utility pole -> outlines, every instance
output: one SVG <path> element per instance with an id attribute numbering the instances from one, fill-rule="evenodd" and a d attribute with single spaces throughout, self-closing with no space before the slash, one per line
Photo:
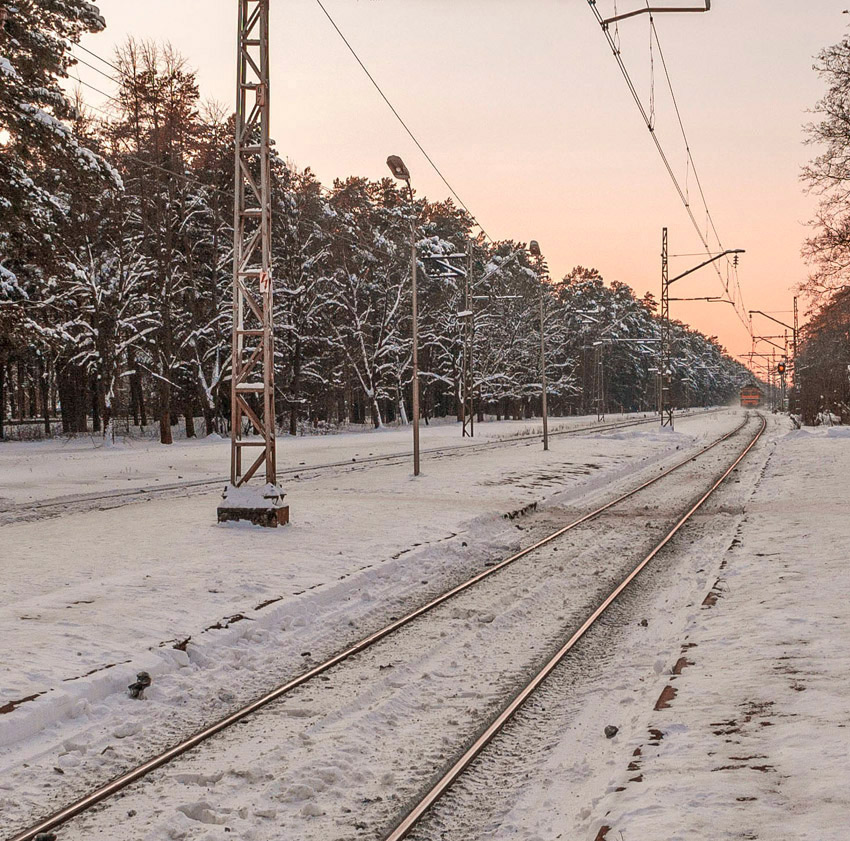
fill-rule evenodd
<path id="1" fill-rule="evenodd" d="M 771 352 L 771 372 L 770 377 L 772 396 L 772 410 L 775 412 L 777 408 L 777 373 L 776 352 L 774 348 Z"/>
<path id="2" fill-rule="evenodd" d="M 263 525 L 275 525 L 288 523 L 288 507 L 282 504 L 283 493 L 276 485 L 276 470 L 274 382 L 273 286 L 271 270 L 270 82 L 269 53 L 269 0 L 239 0 L 237 75 L 237 98 L 235 122 L 235 174 L 231 391 L 231 460 L 230 485 L 219 511 L 219 520 L 244 519 Z M 243 494 L 228 493 L 250 481 L 262 467 L 267 488 L 255 505 Z M 243 460 L 244 450 L 259 450 L 259 455 L 247 462 Z M 242 428 L 246 419 L 252 435 L 248 437 Z"/>
<path id="3" fill-rule="evenodd" d="M 595 400 L 597 411 L 597 421 L 601 422 L 605 420 L 606 410 L 604 373 L 604 342 L 599 342 L 595 347 L 595 369 L 594 373 L 595 393 Z"/>
<path id="4" fill-rule="evenodd" d="M 660 404 L 661 408 L 661 425 L 673 427 L 672 384 L 672 329 L 669 306 L 670 302 L 669 287 L 674 283 L 727 256 L 745 253 L 743 249 L 728 249 L 712 256 L 698 265 L 679 274 L 671 279 L 669 273 L 668 232 L 666 226 L 663 230 L 662 253 L 661 341 L 661 371 L 662 383 Z M 729 300 L 715 297 L 703 298 L 678 298 L 673 300 L 700 300 L 733 303 Z"/>
<path id="5" fill-rule="evenodd" d="M 674 429 L 674 419 L 672 401 L 672 329 L 670 318 L 668 229 L 664 226 L 662 236 L 662 279 L 661 302 L 661 341 L 659 367 L 659 404 L 662 427 L 668 426 Z"/>
<path id="6" fill-rule="evenodd" d="M 464 310 L 462 314 L 463 332 L 462 385 L 461 405 L 462 437 L 474 437 L 474 385 L 473 362 L 474 338 L 474 315 L 472 294 L 473 252 L 471 241 L 468 247 L 467 267 L 464 291 Z"/>
<path id="7" fill-rule="evenodd" d="M 794 296 L 793 303 L 793 338 L 792 379 L 794 398 L 794 411 L 799 413 L 800 409 L 801 381 L 802 377 L 798 365 L 798 337 L 799 331 L 798 300 L 797 296 Z"/>
<path id="8" fill-rule="evenodd" d="M 544 275 L 544 267 L 542 254 L 538 241 L 532 240 L 529 244 L 529 252 L 535 257 L 538 283 L 540 320 L 540 356 L 541 378 L 541 398 L 543 433 L 543 451 L 549 451 L 547 392 L 546 365 L 545 330 Z"/>

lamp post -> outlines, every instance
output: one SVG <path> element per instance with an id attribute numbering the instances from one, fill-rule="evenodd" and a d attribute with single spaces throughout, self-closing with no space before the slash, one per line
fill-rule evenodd
<path id="1" fill-rule="evenodd" d="M 542 392 L 543 449 L 547 452 L 549 448 L 548 435 L 548 418 L 547 395 L 545 336 L 544 327 L 545 315 L 542 271 L 543 273 L 543 263 L 542 254 L 538 241 L 532 240 L 529 244 L 529 252 L 535 258 L 538 280 L 540 319 L 540 356 Z"/>
<path id="2" fill-rule="evenodd" d="M 410 173 L 400 156 L 391 155 L 387 160 L 387 164 L 394 177 L 406 183 L 411 203 L 411 216 L 410 220 L 411 234 L 411 276 L 412 298 L 412 399 L 414 476 L 419 476 L 420 469 L 419 419 L 420 409 L 418 350 L 418 311 L 417 288 L 416 231 L 416 221 L 413 211 L 413 193 L 410 181 Z"/>

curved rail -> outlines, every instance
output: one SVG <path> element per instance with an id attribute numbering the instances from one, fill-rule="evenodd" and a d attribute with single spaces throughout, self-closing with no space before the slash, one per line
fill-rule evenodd
<path id="1" fill-rule="evenodd" d="M 722 475 L 652 550 L 601 603 L 562 647 L 557 651 L 503 710 L 455 763 L 409 812 L 390 834 L 385 837 L 385 841 L 402 841 L 429 810 L 448 790 L 474 760 L 496 736 L 577 643 L 606 611 L 615 600 L 673 538 L 720 486 L 756 444 L 766 428 L 766 420 L 759 414 L 762 426 L 755 436 Z"/>
<path id="2" fill-rule="evenodd" d="M 311 680 L 363 651 L 449 600 L 524 557 L 658 482 L 721 444 L 741 431 L 748 423 L 748 416 L 739 426 L 648 480 L 582 516 L 520 551 L 447 591 L 298 676 L 279 686 L 252 702 L 132 769 L 42 820 L 35 825 L 11 837 L 7 841 L 33 841 L 40 833 L 47 833 L 119 792 L 143 777 L 166 764 Z"/>

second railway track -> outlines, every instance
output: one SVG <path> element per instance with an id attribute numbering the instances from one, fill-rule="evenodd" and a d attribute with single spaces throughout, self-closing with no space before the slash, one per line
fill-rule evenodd
<path id="1" fill-rule="evenodd" d="M 47 832 L 64 824 L 75 816 L 90 812 L 94 807 L 121 791 L 126 791 L 135 783 L 158 769 L 169 766 L 182 756 L 188 754 L 180 763 L 188 761 L 192 764 L 204 761 L 194 749 L 206 743 L 205 748 L 215 749 L 215 742 L 209 741 L 216 735 L 224 735 L 240 722 L 257 727 L 257 714 L 265 708 L 272 712 L 278 707 L 273 702 L 308 691 L 315 685 L 314 691 L 322 691 L 328 686 L 327 679 L 341 681 L 349 691 L 357 691 L 353 688 L 362 686 L 362 677 L 358 677 L 352 682 L 350 677 L 339 675 L 334 679 L 334 675 L 345 663 L 356 669 L 361 654 L 372 662 L 362 663 L 373 674 L 380 674 L 382 668 L 397 666 L 392 656 L 388 664 L 375 663 L 375 659 L 388 656 L 380 652 L 382 643 L 392 645 L 397 633 L 410 626 L 410 632 L 415 634 L 415 628 L 426 629 L 431 636 L 431 644 L 414 644 L 414 661 L 421 654 L 427 663 L 435 655 L 429 654 L 440 639 L 444 639 L 451 633 L 445 630 L 437 632 L 417 620 L 427 615 L 434 615 L 434 627 L 446 622 L 450 625 L 458 620 L 464 621 L 465 611 L 477 611 L 476 607 L 466 608 L 459 606 L 446 614 L 446 607 L 437 617 L 438 609 L 448 603 L 470 598 L 485 581 L 489 587 L 493 581 L 502 581 L 501 585 L 491 585 L 502 588 L 493 597 L 495 604 L 502 605 L 506 614 L 526 609 L 533 597 L 522 592 L 532 586 L 526 576 L 527 570 L 520 574 L 515 563 L 522 558 L 534 559 L 536 567 L 532 572 L 537 576 L 543 576 L 537 584 L 540 604 L 556 596 L 547 582 L 547 576 L 551 571 L 549 559 L 543 559 L 543 549 L 565 537 L 568 533 L 575 532 L 578 542 L 575 548 L 566 547 L 566 551 L 587 551 L 581 548 L 582 543 L 598 543 L 594 550 L 600 549 L 604 552 L 617 552 L 626 553 L 633 543 L 643 542 L 661 528 L 664 533 L 663 539 L 657 543 L 636 569 L 632 567 L 629 576 L 617 589 L 609 592 L 607 597 L 591 614 L 591 624 L 604 612 L 606 608 L 652 558 L 665 546 L 724 480 L 754 444 L 764 427 L 764 421 L 760 420 L 761 429 L 742 454 L 738 455 L 732 466 L 728 466 L 728 460 L 720 459 L 723 465 L 723 471 L 719 479 L 715 478 L 708 493 L 699 487 L 701 476 L 680 479 L 679 484 L 686 483 L 688 487 L 695 486 L 688 495 L 694 503 L 683 519 L 678 512 L 672 531 L 668 526 L 669 513 L 657 515 L 663 528 L 657 523 L 652 532 L 648 531 L 637 540 L 636 536 L 620 530 L 615 541 L 611 536 L 614 530 L 605 528 L 604 522 L 590 540 L 582 540 L 580 527 L 604 516 L 617 516 L 618 507 L 657 485 L 673 474 L 681 471 L 688 472 L 688 465 L 693 465 L 706 454 L 716 452 L 726 444 L 731 442 L 748 425 L 746 420 L 741 426 L 651 479 L 633 488 L 627 492 L 553 530 L 530 546 L 473 577 L 462 584 L 430 600 L 415 610 L 387 625 L 323 662 L 318 664 L 234 713 L 202 730 L 185 740 L 72 803 L 12 837 L 10 841 L 32 841 L 40 832 Z M 572 619 L 562 615 L 558 621 L 559 627 L 553 631 L 549 629 L 531 646 L 531 650 L 551 648 L 554 641 L 562 637 L 565 627 L 573 630 L 571 639 L 580 638 L 587 621 L 578 628 L 574 628 Z M 517 676 L 515 668 L 506 668 L 494 676 L 493 683 L 499 685 L 498 695 L 504 695 L 506 685 L 515 685 Z M 391 838 L 401 838 L 431 804 L 427 804 L 418 814 L 412 813 Z M 604 584 L 609 574 L 601 575 L 598 569 L 581 585 L 594 591 Z M 481 629 L 498 628 L 500 624 L 495 614 L 478 614 Z M 483 713 L 485 718 L 490 718 L 497 705 L 491 698 L 473 718 L 479 724 Z M 585 599 L 579 604 L 563 611 L 573 614 L 591 606 L 589 601 Z M 412 667 L 401 659 L 398 664 L 400 678 Z M 428 763 L 438 762 L 440 753 L 429 756 L 426 750 L 422 756 Z M 461 765 L 460 771 L 471 759 L 464 754 L 455 766 Z M 493 643 L 491 654 L 495 656 L 505 643 Z M 501 653 L 510 665 L 510 651 L 506 650 Z M 480 629 L 474 625 L 471 633 L 473 638 Z M 579 576 L 586 578 L 590 571 L 586 570 Z M 343 715 L 339 710 L 335 715 L 337 720 Z M 511 692 L 515 702 L 520 695 Z M 244 736 L 244 730 L 240 728 L 240 737 Z M 586 563 L 593 563 L 589 555 Z M 296 790 L 298 785 L 292 785 L 291 790 Z M 546 678 L 544 673 L 538 682 Z M 141 794 L 142 800 L 148 795 Z M 292 834 L 293 838 L 302 836 Z M 566 652 L 561 650 L 560 657 Z M 534 692 L 533 686 L 528 692 Z M 465 703 L 461 697 L 461 706 Z M 361 708 L 360 715 L 365 714 Z M 558 568 L 563 571 L 562 565 Z M 320 838 L 321 834 L 314 836 Z"/>
<path id="2" fill-rule="evenodd" d="M 0 525 L 44 519 L 75 512 L 118 507 L 182 495 L 207 492 L 223 487 L 226 478 L 203 479 L 126 489 L 118 488 L 85 494 L 69 495 L 25 502 L 0 503 Z M 410 452 L 398 452 L 379 455 L 373 455 L 312 465 L 306 464 L 277 471 L 280 480 L 299 480 L 304 476 L 330 471 L 359 469 L 403 463 L 410 458 Z M 440 458 L 475 453 L 480 451 L 532 443 L 540 439 L 540 434 L 521 434 L 490 441 L 459 445 L 447 445 L 422 449 L 422 456 Z M 557 437 L 584 434 L 599 434 L 658 423 L 658 418 L 638 418 L 610 423 L 595 424 L 550 431 L 550 437 Z M 724 410 L 710 409 L 702 413 L 682 413 L 678 419 L 686 419 Z"/>

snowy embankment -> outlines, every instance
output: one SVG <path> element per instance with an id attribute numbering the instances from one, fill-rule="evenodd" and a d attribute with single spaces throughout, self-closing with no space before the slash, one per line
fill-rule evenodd
<path id="1" fill-rule="evenodd" d="M 425 474 L 414 482 L 405 464 L 324 476 L 294 487 L 287 499 L 293 510 L 293 526 L 274 532 L 214 526 L 217 494 L 158 501 L 106 511 L 93 511 L 42 522 L 9 525 L 0 529 L 6 561 L 0 628 L 4 638 L 1 703 L 14 708 L 0 717 L 0 807 L 21 819 L 105 778 L 302 669 L 308 650 L 313 659 L 330 653 L 401 608 L 516 546 L 523 534 L 503 516 L 547 499 L 566 504 L 624 481 L 640 469 L 681 456 L 681 452 L 738 425 L 739 413 L 682 420 L 676 432 L 630 431 L 626 440 L 607 435 L 555 439 L 548 455 L 536 443 L 423 462 Z M 144 703 L 129 700 L 125 689 L 140 668 L 151 672 L 153 684 Z M 348 454 L 373 452 L 382 436 L 353 436 Z"/>
<path id="2" fill-rule="evenodd" d="M 423 833 L 422 838 L 462 839 L 464 826 L 483 841 L 547 841 L 558 838 L 582 841 L 719 841 L 745 838 L 796 841 L 845 838 L 850 812 L 846 790 L 850 703 L 847 685 L 850 669 L 850 581 L 846 572 L 850 543 L 847 476 L 850 471 L 850 429 L 791 431 L 787 418 L 770 418 L 769 438 L 747 459 L 696 526 L 690 526 L 669 564 L 657 558 L 640 593 L 609 620 L 621 637 L 615 648 L 589 643 L 587 657 L 578 661 L 579 682 L 568 672 L 542 689 L 536 710 L 510 733 L 476 778 L 461 786 L 442 823 L 450 831 Z M 620 730 L 607 740 L 603 728 L 610 723 Z"/>
<path id="3" fill-rule="evenodd" d="M 670 677 L 667 707 L 650 713 L 636 768 L 643 779 L 624 769 L 611 794 L 597 806 L 593 837 L 630 841 L 690 841 L 694 839 L 835 839 L 847 837 L 850 809 L 847 793 L 847 762 L 850 755 L 850 615 L 850 577 L 846 571 L 850 548 L 850 498 L 846 486 L 850 467 L 850 428 L 793 431 L 780 438 L 725 561 L 720 579 L 682 638 L 682 674 Z"/>
<path id="4" fill-rule="evenodd" d="M 219 481 L 225 484 L 230 458 L 230 442 L 215 434 L 203 439 L 177 440 L 169 447 L 147 438 L 119 437 L 114 445 L 106 446 L 100 436 L 83 436 L 32 442 L 0 442 L 0 509 L 47 499 L 116 491 L 130 491 L 184 482 Z M 409 452 L 411 447 L 411 427 L 367 431 L 345 432 L 329 435 L 298 437 L 283 436 L 277 440 L 279 470 L 325 464 Z M 459 424 L 453 423 L 435 423 L 421 428 L 421 443 L 424 459 L 427 450 L 445 446 L 468 446 L 522 435 L 543 434 L 538 420 L 490 422 L 475 425 L 475 439 L 461 437 Z M 550 433 L 578 427 L 612 425 L 624 420 L 646 418 L 646 412 L 628 415 L 610 415 L 604 424 L 597 424 L 596 415 L 550 419 Z"/>

